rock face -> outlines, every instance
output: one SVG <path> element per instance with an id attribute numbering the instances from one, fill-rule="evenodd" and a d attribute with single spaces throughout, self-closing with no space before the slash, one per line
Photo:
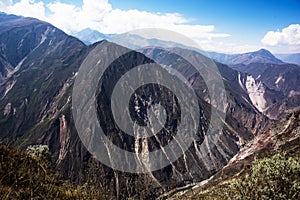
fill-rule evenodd
<path id="1" fill-rule="evenodd" d="M 255 104 L 252 103 L 250 92 L 250 86 L 247 87 L 247 75 L 243 73 L 240 73 L 221 63 L 216 63 L 218 69 L 221 76 L 222 76 L 226 92 L 227 101 L 228 105 L 226 105 L 227 110 L 226 114 L 231 121 L 230 125 L 235 129 L 238 127 L 244 127 L 246 132 L 256 134 L 259 129 L 264 126 L 266 119 L 261 114 Z M 212 102 L 210 102 L 208 92 L 206 88 L 206 84 L 201 77 L 197 74 L 190 73 L 192 67 L 190 63 L 179 57 L 179 55 L 184 53 L 190 55 L 195 55 L 193 56 L 202 55 L 197 52 L 189 50 L 178 48 L 165 49 L 157 48 L 145 48 L 140 51 L 160 64 L 170 66 L 183 73 L 190 74 L 194 74 L 188 78 L 193 81 L 193 85 L 196 89 L 197 94 L 205 101 L 212 104 Z M 237 123 L 234 125 L 232 120 L 233 120 Z M 222 98 L 221 93 L 218 98 Z M 262 124 L 258 123 L 260 120 Z"/>
<path id="2" fill-rule="evenodd" d="M 58 163 L 58 167 L 66 178 L 79 179 L 80 175 L 77 171 L 79 164 L 84 157 L 76 156 L 84 152 L 83 148 L 80 144 L 74 127 L 72 127 L 70 109 L 72 86 L 78 68 L 88 52 L 88 47 L 76 38 L 68 36 L 63 32 L 50 24 L 35 19 L 18 17 L 10 15 L 0 14 L 1 26 L 0 35 L 1 57 L 0 66 L 1 70 L 0 91 L 0 107 L 1 111 L 0 118 L 0 137 L 2 142 L 18 146 L 25 149 L 28 145 L 35 144 L 45 144 L 49 145 L 52 155 L 54 163 Z M 69 152 L 72 147 L 74 154 L 70 157 Z M 76 143 L 78 145 L 77 150 L 75 147 Z M 71 143 L 70 138 L 73 138 Z M 72 160 L 72 157 L 77 159 Z"/>
<path id="3" fill-rule="evenodd" d="M 98 46 L 109 56 L 115 52 L 111 50 L 118 45 L 104 41 L 88 46 L 49 24 L 32 18 L 22 18 L 10 15 L 0 14 L 0 74 L 0 141 L 24 148 L 33 144 L 45 144 L 49 146 L 53 161 L 64 178 L 81 183 L 90 182 L 98 186 L 111 195 L 121 199 L 126 197 L 147 198 L 155 196 L 164 191 L 178 186 L 208 178 L 219 170 L 249 141 L 267 124 L 268 119 L 262 114 L 258 108 L 265 103 L 262 99 L 257 99 L 257 90 L 265 93 L 269 90 L 261 83 L 243 73 L 238 72 L 225 65 L 216 63 L 225 86 L 225 93 L 220 93 L 220 98 L 227 96 L 226 113 L 216 109 L 216 103 L 210 99 L 209 93 L 205 90 L 207 86 L 203 79 L 188 62 L 180 58 L 177 54 L 191 55 L 191 60 L 195 57 L 207 58 L 197 52 L 176 48 L 172 50 L 175 54 L 164 49 L 150 48 L 141 50 L 141 52 L 129 51 L 126 56 L 121 57 L 111 64 L 99 82 L 96 95 L 97 116 L 102 128 L 113 143 L 126 151 L 137 152 L 146 152 L 163 148 L 165 144 L 174 138 L 179 121 L 178 117 L 180 109 L 173 93 L 166 88 L 155 84 L 149 84 L 135 90 L 129 102 L 131 117 L 141 125 L 148 123 L 149 109 L 155 105 L 161 105 L 166 110 L 167 120 L 165 130 L 147 140 L 138 140 L 122 132 L 113 120 L 110 103 L 110 97 L 119 79 L 128 71 L 140 65 L 157 62 L 177 70 L 181 75 L 187 79 L 197 96 L 199 108 L 199 127 L 191 146 L 183 154 L 178 160 L 162 169 L 146 174 L 130 174 L 111 169 L 97 161 L 86 149 L 79 138 L 75 126 L 71 108 L 72 102 L 72 91 L 79 67 L 89 53 Z M 225 114 L 224 126 L 217 141 L 212 146 L 207 140 L 207 131 L 210 125 L 210 118 L 213 109 L 220 115 Z M 208 73 L 208 80 L 213 80 L 213 76 Z M 205 152 L 201 151 L 201 146 L 205 147 Z M 142 77 L 138 72 L 137 79 Z M 256 98 L 257 106 L 253 103 Z M 277 84 L 281 84 L 281 78 Z"/>
<path id="4" fill-rule="evenodd" d="M 298 109 L 300 104 L 299 87 L 300 83 L 300 70 L 299 66 L 291 64 L 280 64 L 258 63 L 252 63 L 248 65 L 236 65 L 231 67 L 237 70 L 250 75 L 254 79 L 256 84 L 261 84 L 260 88 L 264 90 L 263 96 L 266 101 L 265 108 L 262 112 L 269 117 L 275 119 L 279 118 L 287 113 L 292 112 Z"/>
<path id="5" fill-rule="evenodd" d="M 200 193 L 214 189 L 215 189 L 216 185 L 220 185 L 225 184 L 229 181 L 238 177 L 247 171 L 252 162 L 257 159 L 263 158 L 268 155 L 271 155 L 277 152 L 284 152 L 288 155 L 297 155 L 300 149 L 300 111 L 295 112 L 270 123 L 263 129 L 261 131 L 255 138 L 242 148 L 240 149 L 239 153 L 234 156 L 228 163 L 225 167 L 209 179 L 200 182 L 195 184 L 191 185 L 182 192 L 176 192 L 176 190 L 170 192 L 164 195 L 170 197 L 167 199 L 182 199 L 183 197 L 187 199 L 193 199 L 194 196 Z"/>
<path id="6" fill-rule="evenodd" d="M 246 88 L 251 98 L 252 104 L 261 112 L 270 118 L 277 119 L 286 114 L 299 109 L 300 101 L 299 93 L 300 89 L 299 87 L 300 83 L 300 67 L 294 64 L 287 64 L 278 59 L 268 51 L 264 49 L 259 50 L 259 51 L 241 54 L 230 54 L 208 53 L 211 58 L 217 61 L 228 65 L 233 69 L 248 75 L 246 79 L 241 78 L 241 82 L 245 81 L 248 83 Z"/>

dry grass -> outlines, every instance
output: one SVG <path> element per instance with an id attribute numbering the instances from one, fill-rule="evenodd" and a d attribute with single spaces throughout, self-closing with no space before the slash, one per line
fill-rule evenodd
<path id="1" fill-rule="evenodd" d="M 60 180 L 58 175 L 53 169 L 48 161 L 41 157 L 34 157 L 27 153 L 2 145 L 0 147 L 0 199 L 107 199 L 100 190 L 94 188 L 88 184 L 80 185 L 76 185 Z"/>

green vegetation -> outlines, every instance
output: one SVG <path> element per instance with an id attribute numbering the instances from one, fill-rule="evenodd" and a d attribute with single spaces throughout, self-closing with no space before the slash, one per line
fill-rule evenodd
<path id="1" fill-rule="evenodd" d="M 48 147 L 43 145 L 31 146 L 24 152 L 2 145 L 0 145 L 0 199 L 106 199 L 101 191 L 94 188 L 86 184 L 78 186 L 59 179 L 59 177 L 51 166 L 50 157 Z"/>
<path id="2" fill-rule="evenodd" d="M 200 194 L 193 198 L 200 199 L 239 199 L 243 200 L 252 199 L 270 199 L 274 200 L 279 199 L 300 199 L 300 156 L 288 156 L 282 153 L 278 153 L 270 157 L 269 157 L 254 161 L 248 172 L 241 176 L 233 179 L 225 183 L 221 184 L 209 189 L 208 191 Z"/>

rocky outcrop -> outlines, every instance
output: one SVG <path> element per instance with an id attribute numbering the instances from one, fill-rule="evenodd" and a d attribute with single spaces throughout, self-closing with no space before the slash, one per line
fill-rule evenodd
<path id="1" fill-rule="evenodd" d="M 69 149 L 70 136 L 69 136 L 68 132 L 68 128 L 66 120 L 65 115 L 63 115 L 59 118 L 60 124 L 59 135 L 60 147 L 59 154 L 57 162 L 59 164 L 66 156 Z"/>
<path id="2" fill-rule="evenodd" d="M 251 141 L 246 145 L 230 160 L 226 166 L 215 175 L 211 177 L 211 178 L 193 185 L 189 185 L 189 187 L 181 188 L 185 192 L 179 193 L 169 199 L 179 199 L 183 197 L 188 198 L 193 196 L 201 192 L 212 189 L 215 185 L 224 183 L 228 180 L 239 175 L 256 159 L 262 158 L 275 152 L 284 152 L 291 155 L 299 153 L 300 148 L 300 112 L 299 111 L 292 113 L 288 116 L 282 118 L 271 123 L 264 129 Z M 165 195 L 169 195 L 176 192 L 173 191 Z"/>

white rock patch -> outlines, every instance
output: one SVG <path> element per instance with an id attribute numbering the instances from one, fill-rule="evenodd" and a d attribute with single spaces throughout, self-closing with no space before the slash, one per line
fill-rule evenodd
<path id="1" fill-rule="evenodd" d="M 286 80 L 280 75 L 275 82 L 277 88 L 279 88 L 279 83 L 281 83 L 282 81 L 282 83 Z"/>
<path id="2" fill-rule="evenodd" d="M 11 112 L 11 105 L 13 104 L 9 103 L 5 106 L 4 111 L 3 113 L 5 117 L 6 116 Z"/>
<path id="3" fill-rule="evenodd" d="M 16 82 L 16 80 L 13 81 L 13 82 L 7 85 L 4 93 L 4 98 L 13 87 Z"/>
<path id="4" fill-rule="evenodd" d="M 265 110 L 267 107 L 267 103 L 264 97 L 265 91 L 264 85 L 260 81 L 256 82 L 254 78 L 251 76 L 247 76 L 246 84 L 246 88 L 249 95 L 251 101 L 254 106 L 261 112 L 265 111 Z"/>

